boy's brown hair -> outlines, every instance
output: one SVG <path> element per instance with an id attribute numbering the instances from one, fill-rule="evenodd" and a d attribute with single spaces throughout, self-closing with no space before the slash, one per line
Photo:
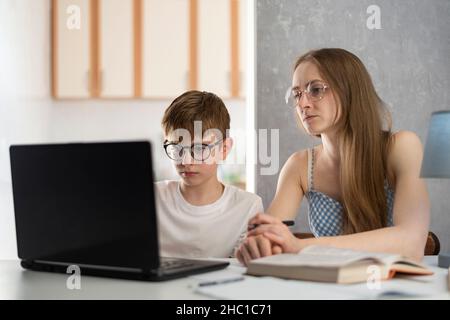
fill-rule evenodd
<path id="1" fill-rule="evenodd" d="M 166 136 L 172 131 L 178 129 L 187 129 L 192 135 L 194 132 L 194 121 L 202 121 L 202 133 L 209 129 L 216 129 L 221 132 L 223 138 L 228 138 L 230 126 L 230 116 L 221 98 L 210 92 L 192 90 L 184 93 L 175 99 L 166 110 L 161 123 Z"/>

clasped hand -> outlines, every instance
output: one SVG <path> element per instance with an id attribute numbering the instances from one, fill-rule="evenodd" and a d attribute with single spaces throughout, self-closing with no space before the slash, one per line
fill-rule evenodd
<path id="1" fill-rule="evenodd" d="M 278 218 L 269 215 L 267 214 L 259 213 L 249 221 L 249 225 L 257 225 L 254 229 L 248 231 L 246 240 L 242 244 L 236 252 L 236 256 L 239 261 L 247 266 L 250 260 L 281 253 L 296 253 L 300 251 L 299 240 L 292 233 L 286 225 Z"/>

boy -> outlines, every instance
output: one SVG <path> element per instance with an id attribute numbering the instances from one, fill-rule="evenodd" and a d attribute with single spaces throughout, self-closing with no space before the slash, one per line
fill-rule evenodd
<path id="1" fill-rule="evenodd" d="M 246 236 L 248 221 L 258 212 L 264 212 L 261 197 L 232 186 L 222 184 L 217 177 L 218 162 L 225 160 L 231 149 L 233 140 L 229 137 L 230 118 L 223 101 L 216 95 L 208 92 L 188 91 L 174 100 L 165 112 L 162 121 L 162 126 L 165 138 L 164 147 L 166 154 L 174 163 L 176 169 L 181 178 L 179 181 L 162 181 L 156 183 L 156 197 L 158 209 L 158 223 L 161 255 L 168 257 L 198 258 L 203 257 L 227 257 L 234 256 L 235 251 Z"/>

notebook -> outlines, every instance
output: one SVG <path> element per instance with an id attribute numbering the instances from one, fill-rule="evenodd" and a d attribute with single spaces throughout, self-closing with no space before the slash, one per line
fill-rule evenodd
<path id="1" fill-rule="evenodd" d="M 314 245 L 306 248 L 297 254 L 282 254 L 265 257 L 253 260 L 249 264 L 247 270 L 247 275 L 262 276 L 270 276 L 291 279 L 348 284 L 350 283 L 367 282 L 370 277 L 376 277 L 380 280 L 386 280 L 394 277 L 396 273 L 400 273 L 414 275 L 431 275 L 434 273 L 423 265 L 399 255 L 367 252 L 323 246 Z"/>

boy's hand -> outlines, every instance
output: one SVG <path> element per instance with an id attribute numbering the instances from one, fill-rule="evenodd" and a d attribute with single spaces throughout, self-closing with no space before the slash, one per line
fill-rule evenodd
<path id="1" fill-rule="evenodd" d="M 301 249 L 300 244 L 300 240 L 295 237 L 289 229 L 280 219 L 270 216 L 266 214 L 257 214 L 254 218 L 250 220 L 250 224 L 251 223 L 258 226 L 252 230 L 250 230 L 247 234 L 249 238 L 258 237 L 262 236 L 267 239 L 272 243 L 272 246 L 277 246 L 281 247 L 283 253 L 298 253 Z"/>
<path id="2" fill-rule="evenodd" d="M 280 246 L 271 242 L 269 239 L 262 235 L 248 237 L 246 240 L 245 240 L 237 251 L 236 256 L 239 261 L 246 266 L 247 266 L 250 260 L 272 255 L 282 253 L 282 250 Z"/>
<path id="3" fill-rule="evenodd" d="M 250 260 L 281 253 L 283 252 L 283 248 L 276 242 L 271 240 L 270 236 L 268 237 L 261 233 L 255 233 L 255 231 L 259 231 L 262 224 L 267 226 L 272 225 L 277 225 L 279 224 L 287 228 L 287 226 L 283 224 L 282 220 L 264 213 L 257 213 L 249 222 L 249 231 L 247 234 L 247 238 L 236 252 L 237 259 L 242 263 L 247 266 Z M 255 229 L 250 229 L 252 227 Z"/>

